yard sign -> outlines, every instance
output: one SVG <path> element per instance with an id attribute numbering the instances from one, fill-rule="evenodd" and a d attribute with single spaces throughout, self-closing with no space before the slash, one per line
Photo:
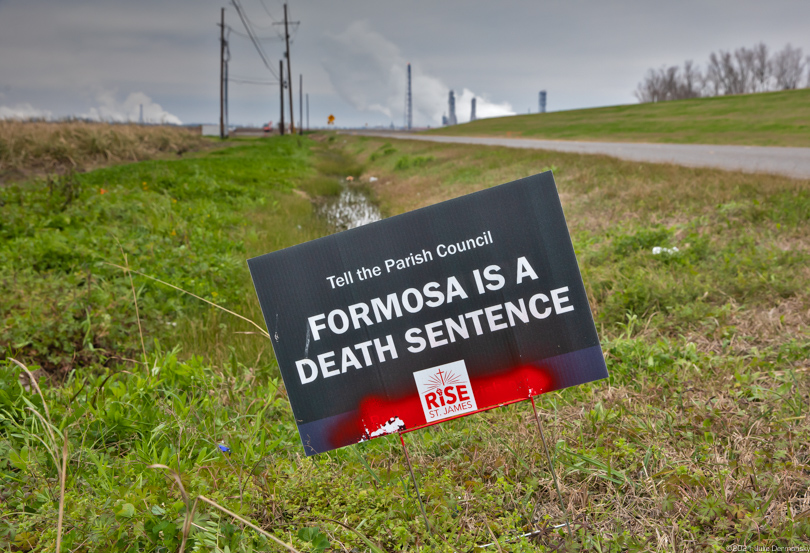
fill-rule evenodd
<path id="1" fill-rule="evenodd" d="M 251 259 L 248 263 L 306 454 L 311 455 L 395 432 L 410 430 L 532 397 L 539 394 L 607 377 L 607 370 L 552 174 L 547 172 Z"/>

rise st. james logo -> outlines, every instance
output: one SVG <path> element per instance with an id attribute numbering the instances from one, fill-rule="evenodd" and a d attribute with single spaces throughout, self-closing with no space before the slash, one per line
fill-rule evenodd
<path id="1" fill-rule="evenodd" d="M 478 410 L 464 361 L 460 360 L 450 363 L 415 372 L 414 377 L 426 419 L 428 423 Z"/>

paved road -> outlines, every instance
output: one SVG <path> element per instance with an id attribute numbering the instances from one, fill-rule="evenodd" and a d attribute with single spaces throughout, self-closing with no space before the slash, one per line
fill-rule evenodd
<path id="1" fill-rule="evenodd" d="M 626 160 L 675 164 L 694 167 L 709 167 L 730 170 L 779 174 L 797 178 L 810 179 L 810 148 L 711 145 L 632 143 L 571 141 L 486 137 L 465 137 L 411 134 L 402 132 L 369 132 L 361 131 L 351 133 L 392 138 L 452 143 L 475 144 L 519 148 L 551 150 L 584 154 L 602 154 Z"/>

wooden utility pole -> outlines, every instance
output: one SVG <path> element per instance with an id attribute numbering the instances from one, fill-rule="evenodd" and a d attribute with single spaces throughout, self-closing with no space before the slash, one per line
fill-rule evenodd
<path id="1" fill-rule="evenodd" d="M 302 74 L 299 74 L 299 134 L 303 135 L 304 128 L 303 117 L 303 89 Z"/>
<path id="2" fill-rule="evenodd" d="M 286 53 L 289 90 L 290 129 L 291 134 L 295 134 L 294 120 L 293 97 L 290 58 L 290 50 L 288 24 L 288 14 L 287 5 L 285 2 L 284 7 L 284 22 L 286 46 Z"/>
<path id="3" fill-rule="evenodd" d="M 225 139 L 224 101 L 225 88 L 225 35 L 224 31 L 225 27 L 225 8 L 221 8 L 221 49 L 220 72 L 220 138 Z"/>
<path id="4" fill-rule="evenodd" d="M 279 60 L 279 76 L 280 98 L 280 120 L 279 131 L 280 135 L 284 135 L 285 131 L 284 130 L 285 121 L 284 123 L 284 84 L 285 82 L 284 77 L 283 64 L 283 60 Z"/>

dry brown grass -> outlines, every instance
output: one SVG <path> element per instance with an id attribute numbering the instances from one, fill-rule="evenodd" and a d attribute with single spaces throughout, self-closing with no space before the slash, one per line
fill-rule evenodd
<path id="1" fill-rule="evenodd" d="M 146 126 L 131 124 L 115 124 L 74 121 L 64 122 L 20 121 L 0 120 L 0 182 L 23 179 L 30 176 L 71 171 L 82 171 L 122 162 L 135 162 L 167 155 L 179 155 L 204 148 L 211 143 L 190 128 L 170 126 Z"/>

